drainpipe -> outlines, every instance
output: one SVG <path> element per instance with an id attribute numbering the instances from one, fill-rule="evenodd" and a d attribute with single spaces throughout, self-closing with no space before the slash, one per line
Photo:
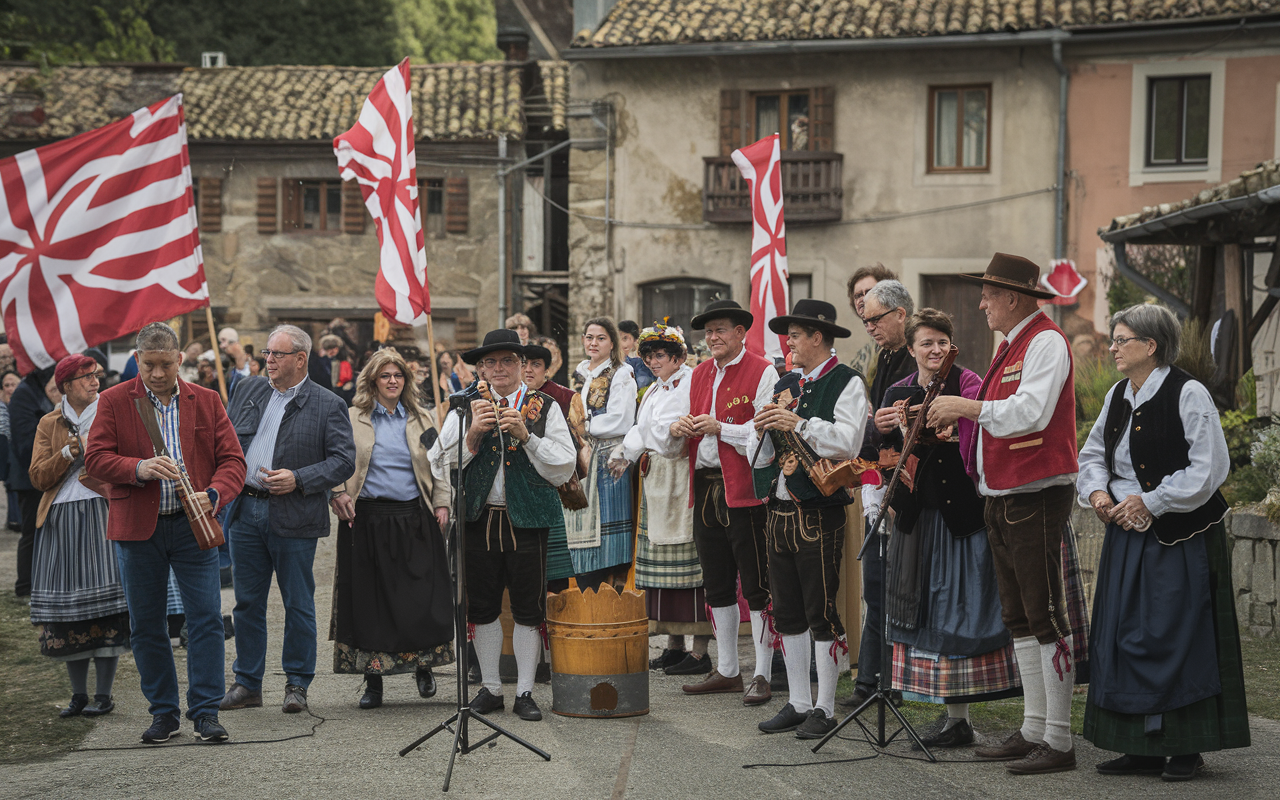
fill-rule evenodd
<path id="1" fill-rule="evenodd" d="M 1062 60 L 1062 38 L 1055 38 L 1052 43 L 1052 52 L 1053 62 L 1059 74 L 1059 122 L 1057 148 L 1055 188 L 1055 236 L 1054 255 L 1055 259 L 1065 258 L 1066 236 L 1065 199 L 1065 166 L 1067 135 L 1067 111 L 1069 74 Z"/>
<path id="2" fill-rule="evenodd" d="M 507 280 L 506 249 L 506 173 L 500 165 L 498 173 L 498 242 L 499 246 L 498 259 L 498 319 L 496 327 L 500 328 L 504 327 L 507 316 L 506 284 Z M 498 155 L 500 164 L 504 164 L 507 156 L 507 143 L 505 134 L 500 134 L 498 142 Z"/>

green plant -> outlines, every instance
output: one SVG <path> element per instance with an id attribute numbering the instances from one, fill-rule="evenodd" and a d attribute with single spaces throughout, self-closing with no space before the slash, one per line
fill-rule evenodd
<path id="1" fill-rule="evenodd" d="M 1187 372 L 1198 381 L 1206 386 L 1210 386 L 1215 370 L 1215 365 L 1210 352 L 1210 342 L 1207 329 L 1196 318 L 1189 318 L 1183 322 L 1181 336 L 1179 357 L 1174 364 Z"/>
<path id="2" fill-rule="evenodd" d="M 1076 364 L 1074 378 L 1077 423 L 1078 429 L 1083 429 L 1083 436 L 1078 436 L 1078 441 L 1082 444 L 1100 413 L 1111 389 L 1123 377 L 1115 367 L 1113 359 L 1109 355 L 1099 358 L 1083 359 Z"/>
<path id="3" fill-rule="evenodd" d="M 1265 471 L 1253 465 L 1245 465 L 1232 470 L 1221 489 L 1224 498 L 1232 507 L 1263 502 L 1273 484 L 1272 480 Z"/>

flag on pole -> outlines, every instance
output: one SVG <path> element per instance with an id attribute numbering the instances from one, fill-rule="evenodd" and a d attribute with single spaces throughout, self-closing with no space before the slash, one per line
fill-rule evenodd
<path id="1" fill-rule="evenodd" d="M 181 95 L 175 95 L 104 127 L 0 160 L 0 306 L 8 339 L 21 372 L 51 366 L 65 356 L 134 332 L 151 322 L 168 319 L 207 305 L 209 296 L 199 240 Z"/>
<path id="2" fill-rule="evenodd" d="M 769 320 L 789 312 L 788 280 L 782 190 L 781 185 L 779 136 L 775 133 L 751 145 L 734 151 L 732 157 L 750 187 L 753 229 L 751 257 L 751 291 L 750 310 L 755 320 L 747 335 L 746 349 L 770 359 L 782 358 L 787 351 L 785 345 L 786 337 L 773 334 L 767 328 Z"/>
<path id="3" fill-rule="evenodd" d="M 431 309 L 419 207 L 409 59 L 405 59 L 383 76 L 365 101 L 356 125 L 333 141 L 342 180 L 355 180 L 359 183 L 365 203 L 374 221 L 380 245 L 380 267 L 375 283 L 375 295 L 384 316 L 403 324 L 424 324 Z"/>

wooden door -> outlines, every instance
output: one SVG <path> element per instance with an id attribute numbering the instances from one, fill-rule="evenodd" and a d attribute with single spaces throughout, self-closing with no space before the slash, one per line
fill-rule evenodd
<path id="1" fill-rule="evenodd" d="M 920 306 L 936 308 L 952 315 L 955 330 L 953 340 L 959 349 L 958 363 L 982 376 L 991 362 L 993 334 L 987 325 L 985 315 L 978 307 L 981 300 L 981 284 L 961 279 L 953 275 L 921 276 L 922 289 Z"/>

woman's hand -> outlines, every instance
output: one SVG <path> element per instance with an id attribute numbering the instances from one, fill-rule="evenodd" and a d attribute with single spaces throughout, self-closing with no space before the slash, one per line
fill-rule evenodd
<path id="1" fill-rule="evenodd" d="M 1112 511 L 1115 507 L 1115 504 L 1108 492 L 1101 490 L 1097 490 L 1090 494 L 1090 503 L 1099 519 L 1105 524 L 1112 521 Z"/>
<path id="2" fill-rule="evenodd" d="M 1127 530 L 1144 529 L 1150 522 L 1152 518 L 1142 499 L 1141 495 L 1129 495 L 1120 503 L 1115 506 L 1111 514 L 1111 521 L 1115 522 Z"/>
<path id="3" fill-rule="evenodd" d="M 874 416 L 874 424 L 877 431 L 882 434 L 888 434 L 899 427 L 900 412 L 898 408 L 893 406 L 877 409 Z"/>
<path id="4" fill-rule="evenodd" d="M 338 518 L 343 521 L 350 522 L 354 520 L 355 515 L 354 506 L 354 502 L 350 495 L 345 492 L 332 498 L 330 502 L 331 507 Z"/>
<path id="5" fill-rule="evenodd" d="M 447 525 L 450 515 L 450 509 L 447 507 L 441 506 L 443 507 L 436 507 L 434 513 L 442 532 L 443 532 Z"/>

